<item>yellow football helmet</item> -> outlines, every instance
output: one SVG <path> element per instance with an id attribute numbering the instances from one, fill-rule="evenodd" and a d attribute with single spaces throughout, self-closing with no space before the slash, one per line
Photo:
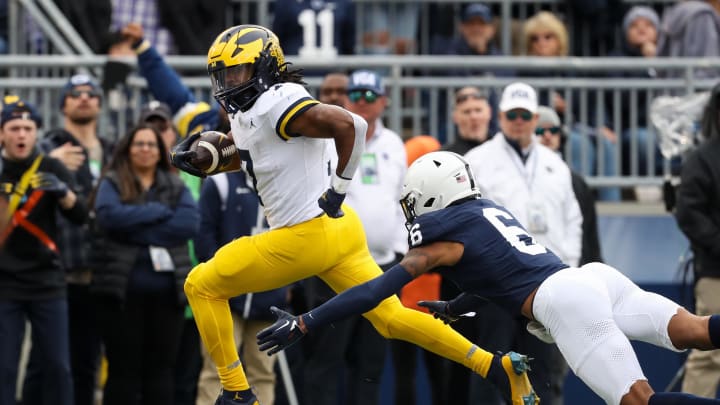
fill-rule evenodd
<path id="1" fill-rule="evenodd" d="M 212 81 L 214 96 L 227 112 L 232 114 L 238 111 L 247 111 L 259 96 L 272 85 L 280 81 L 281 72 L 286 70 L 284 55 L 277 37 L 272 31 L 261 26 L 253 25 L 239 25 L 227 29 L 216 38 L 208 51 L 207 68 Z"/>

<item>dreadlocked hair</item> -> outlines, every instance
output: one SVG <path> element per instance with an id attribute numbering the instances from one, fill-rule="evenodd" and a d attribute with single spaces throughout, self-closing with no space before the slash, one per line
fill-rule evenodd
<path id="1" fill-rule="evenodd" d="M 289 62 L 284 62 L 280 67 L 279 82 L 287 82 L 294 83 L 302 85 L 308 85 L 303 79 L 304 79 L 302 74 L 303 70 L 302 68 L 292 69 L 288 68 L 293 64 Z"/>

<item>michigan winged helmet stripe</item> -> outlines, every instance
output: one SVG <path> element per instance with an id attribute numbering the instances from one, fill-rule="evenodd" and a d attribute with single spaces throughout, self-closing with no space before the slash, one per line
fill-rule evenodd
<path id="1" fill-rule="evenodd" d="M 292 137 L 300 136 L 300 134 L 292 134 L 287 132 L 287 127 L 296 117 L 300 116 L 303 112 L 319 103 L 318 101 L 310 97 L 304 97 L 291 104 L 281 115 L 277 122 L 276 129 L 276 133 L 284 140 L 288 140 Z"/>
<path id="2" fill-rule="evenodd" d="M 287 71 L 284 55 L 276 35 L 268 29 L 257 25 L 238 25 L 223 31 L 215 40 L 208 51 L 207 67 L 212 83 L 214 96 L 228 113 L 233 114 L 239 111 L 248 111 L 259 96 L 271 86 L 281 80 L 281 74 Z"/>

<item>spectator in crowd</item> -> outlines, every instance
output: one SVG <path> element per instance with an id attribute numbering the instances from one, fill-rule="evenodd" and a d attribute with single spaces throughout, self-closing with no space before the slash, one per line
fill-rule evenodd
<path id="1" fill-rule="evenodd" d="M 195 240 L 199 261 L 205 261 L 211 258 L 217 249 L 236 238 L 257 233 L 268 228 L 257 196 L 251 188 L 243 171 L 228 173 L 222 173 L 209 177 L 203 184 L 199 203 L 201 216 L 200 232 Z M 230 299 L 229 304 L 232 312 L 235 337 L 240 355 L 246 365 L 247 374 L 250 384 L 254 387 L 259 401 L 264 405 L 273 405 L 275 401 L 275 386 L 276 376 L 273 369 L 277 356 L 267 356 L 258 349 L 255 336 L 261 330 L 271 325 L 274 319 L 269 310 L 269 306 L 286 307 L 288 288 L 283 288 L 257 293 L 251 293 Z M 197 405 L 213 405 L 221 388 L 215 365 L 205 347 L 201 345 L 202 351 L 203 365 L 198 384 Z"/>
<path id="2" fill-rule="evenodd" d="M 648 93 L 644 91 L 637 91 L 636 96 L 636 117 L 631 116 L 631 95 L 629 91 L 621 91 L 620 96 L 621 103 L 619 116 L 622 145 L 622 165 L 623 173 L 627 175 L 635 175 L 639 174 L 654 175 L 657 170 L 661 170 L 661 157 L 653 136 L 648 127 L 648 112 L 649 106 Z M 639 57 L 650 58 L 656 56 L 659 18 L 656 12 L 651 8 L 644 6 L 633 6 L 625 15 L 622 26 L 624 35 L 624 40 L 621 47 L 612 51 L 610 56 L 627 57 Z M 646 79 L 651 79 L 657 76 L 655 69 L 649 69 L 644 71 L 633 70 L 613 73 L 613 77 L 620 77 Z M 610 122 L 614 122 L 613 93 L 609 91 L 605 98 L 606 104 L 605 108 Z"/>
<path id="3" fill-rule="evenodd" d="M 395 405 L 413 405 L 417 403 L 416 392 L 418 385 L 416 378 L 418 366 L 416 351 L 421 352 L 430 385 L 431 405 L 441 405 L 446 404 L 447 395 L 444 391 L 445 370 L 445 363 L 443 358 L 409 343 L 398 340 L 392 340 L 391 345 L 395 379 Z M 406 307 L 429 313 L 428 309 L 416 304 L 421 300 L 440 300 L 440 281 L 441 277 L 437 274 L 425 274 L 415 279 L 403 287 L 399 295 L 402 303 Z M 429 135 L 416 135 L 405 141 L 405 146 L 408 166 L 422 155 L 440 149 L 441 145 L 438 140 Z"/>
<path id="4" fill-rule="evenodd" d="M 316 58 L 327 58 L 339 55 L 349 55 L 355 53 L 356 38 L 355 11 L 355 6 L 351 0 L 279 0 L 275 2 L 273 25 L 272 28 L 283 45 L 286 55 L 297 55 L 301 57 Z M 329 37 L 325 32 L 331 27 L 333 31 Z"/>
<path id="5" fill-rule="evenodd" d="M 0 349 L 0 367 L 2 374 L 0 381 L 0 405 L 15 405 L 19 358 L 27 319 L 32 327 L 32 345 L 42 363 L 37 379 L 41 392 L 29 393 L 27 404 L 47 404 L 74 405 L 74 400 L 70 356 L 68 313 L 65 275 L 57 242 L 58 238 L 56 218 L 58 212 L 73 223 L 79 225 L 87 219 L 86 206 L 74 191 L 73 177 L 61 162 L 41 153 L 36 146 L 38 130 L 41 120 L 34 107 L 15 96 L 4 96 L 0 115 L 1 165 L 0 182 L 5 208 L 5 226 L 0 235 L 0 330 L 3 334 Z"/>
<path id="6" fill-rule="evenodd" d="M 460 89 L 455 93 L 455 98 L 452 118 L 457 128 L 455 139 L 452 143 L 446 145 L 441 149 L 454 152 L 462 155 L 471 149 L 481 144 L 487 140 L 492 136 L 489 126 L 493 115 L 492 108 L 489 103 L 487 96 L 476 87 L 472 86 L 468 86 Z"/>
<path id="7" fill-rule="evenodd" d="M 187 245 L 188 239 L 194 237 L 199 227 L 199 211 L 188 189 L 170 169 L 169 154 L 160 134 L 149 124 L 140 124 L 118 142 L 111 161 L 96 191 L 94 202 L 96 235 L 93 248 L 95 264 L 91 289 L 96 295 L 100 326 L 109 366 L 107 380 L 104 390 L 104 405 L 174 403 L 174 369 L 183 323 L 183 309 L 186 301 L 182 286 L 191 266 Z"/>
<path id="8" fill-rule="evenodd" d="M 469 151 L 465 156 L 473 172 L 484 174 L 476 179 L 478 187 L 483 196 L 507 208 L 534 238 L 572 266 L 578 266 L 581 252 L 582 218 L 578 203 L 572 188 L 570 170 L 558 155 L 541 144 L 535 135 L 538 121 L 538 103 L 535 89 L 523 82 L 515 82 L 504 88 L 499 106 L 501 132 L 487 142 Z M 515 348 L 535 359 L 530 379 L 544 403 L 562 403 L 562 388 L 567 368 L 556 346 L 543 343 L 525 330 L 525 325 L 499 309 L 495 304 L 488 303 L 477 311 L 479 320 L 482 324 L 477 342 L 482 347 L 503 351 Z M 493 395 L 485 381 L 478 379 L 470 391 L 475 403 L 491 403 Z"/>
<path id="9" fill-rule="evenodd" d="M 562 95 L 554 90 L 540 93 L 539 102 L 543 105 L 550 105 L 570 126 L 570 156 L 566 157 L 572 167 L 582 175 L 601 173 L 607 176 L 616 175 L 615 152 L 614 144 L 617 140 L 617 136 L 605 123 L 605 117 L 599 117 L 591 113 L 581 117 L 582 111 L 595 112 L 595 102 L 588 94 L 587 98 L 579 91 L 573 92 L 571 105 L 566 99 L 570 94 Z M 554 13 L 541 11 L 526 21 L 524 27 L 524 33 L 527 55 L 541 57 L 568 57 L 568 34 L 565 25 Z M 600 199 L 608 201 L 620 201 L 620 190 L 615 187 L 604 187 L 599 190 Z M 531 77 L 548 77 L 547 69 L 536 71 L 523 71 L 523 75 Z M 556 72 L 555 76 L 568 76 L 567 72 Z M 602 152 L 597 150 L 598 136 Z M 598 161 L 598 155 L 602 156 L 602 161 Z"/>
<path id="10" fill-rule="evenodd" d="M 475 147 L 482 144 L 492 135 L 489 128 L 492 115 L 492 109 L 486 97 L 477 87 L 468 86 L 460 89 L 455 93 L 455 103 L 452 117 L 457 129 L 457 135 L 454 142 L 444 146 L 442 150 L 451 151 L 463 155 Z M 466 369 L 453 363 L 447 362 L 447 386 L 441 390 L 447 395 L 446 402 L 451 403 L 467 403 L 469 391 L 468 387 L 472 373 Z M 484 327 L 484 321 L 479 321 L 479 317 L 461 318 L 450 325 L 469 340 L 474 341 L 481 332 L 478 328 Z M 448 280 L 442 279 L 440 295 L 442 300 L 450 300 L 461 292 L 456 285 Z"/>
<path id="11" fill-rule="evenodd" d="M 207 45 L 213 41 L 216 35 L 225 25 L 228 8 L 231 4 L 231 0 L 157 0 L 157 9 L 160 25 L 166 28 L 172 38 L 178 53 L 185 55 L 206 55 Z"/>
<path id="12" fill-rule="evenodd" d="M 496 32 L 491 9 L 483 3 L 470 3 L 461 10 L 459 29 L 460 36 L 456 37 L 451 44 L 449 48 L 444 48 L 437 53 L 444 53 L 460 55 L 500 55 L 501 51 L 497 47 L 494 41 Z M 477 74 L 473 72 L 468 74 Z"/>
<path id="13" fill-rule="evenodd" d="M 111 21 L 111 30 L 116 31 L 120 31 L 129 24 L 133 23 L 138 25 L 143 28 L 145 37 L 154 48 L 162 55 L 177 53 L 174 39 L 171 33 L 161 20 L 158 1 L 154 0 L 112 0 Z M 202 30 L 203 27 L 195 27 L 195 30 Z"/>
<path id="14" fill-rule="evenodd" d="M 374 2 L 362 4 L 363 25 L 362 29 L 363 33 L 361 40 L 363 54 L 412 54 L 416 52 L 415 40 L 417 32 L 419 4 L 411 2 L 397 2 L 391 3 Z"/>
<path id="15" fill-rule="evenodd" d="M 597 223 L 594 194 L 583 178 L 571 169 L 573 191 L 577 199 L 582 216 L 582 244 L 579 262 L 580 265 L 592 262 L 601 262 L 602 258 Z M 542 144 L 562 156 L 563 147 L 566 137 L 559 116 L 552 108 L 545 106 L 538 106 L 538 120 L 535 132 Z"/>
<path id="16" fill-rule="evenodd" d="M 91 234 L 86 223 L 77 225 L 58 215 L 58 246 L 66 273 L 69 320 L 69 337 L 75 401 L 76 405 L 92 405 L 95 401 L 95 392 L 97 385 L 101 351 L 101 339 L 96 322 L 93 301 L 89 288 L 92 275 L 90 260 L 91 250 Z M 61 161 L 73 176 L 75 186 L 74 190 L 80 200 L 87 206 L 90 195 L 100 178 L 102 168 L 110 161 L 113 143 L 99 133 L 98 126 L 102 96 L 100 88 L 92 78 L 82 73 L 71 77 L 61 91 L 60 107 L 64 117 L 63 127 L 47 131 L 39 145 L 46 154 Z M 42 392 L 39 378 L 45 362 L 38 350 L 32 350 L 25 382 L 26 391 L 32 396 Z"/>
<path id="17" fill-rule="evenodd" d="M 716 313 L 720 310 L 720 253 L 717 249 L 720 245 L 720 207 L 718 203 L 720 196 L 720 164 L 717 159 L 720 154 L 720 83 L 713 87 L 702 118 L 702 134 L 705 140 L 684 159 L 681 175 L 681 182 L 677 190 L 676 208 L 675 216 L 679 227 L 689 240 L 693 254 L 694 286 L 696 313 L 701 316 Z M 715 351 L 707 352 L 692 350 L 687 358 L 682 388 L 683 392 L 709 398 L 716 398 L 720 376 L 720 354 Z"/>
<path id="18" fill-rule="evenodd" d="M 497 46 L 495 37 L 497 32 L 491 9 L 483 3 L 471 3 L 461 9 L 459 29 L 460 36 L 455 38 L 449 47 L 445 48 L 443 53 L 464 56 L 493 56 L 502 55 L 502 51 Z M 450 74 L 462 76 L 489 76 L 512 77 L 516 73 L 511 69 L 502 69 L 488 70 L 484 68 L 459 68 L 450 70 Z M 496 111 L 497 101 L 497 96 L 494 90 L 490 90 L 487 95 L 487 99 L 492 111 Z M 492 135 L 498 130 L 496 117 L 493 113 L 490 118 L 489 131 Z"/>
<path id="19" fill-rule="evenodd" d="M 716 0 L 690 0 L 679 2 L 673 6 L 668 8 L 664 11 L 660 27 L 660 34 L 657 46 L 657 55 L 663 57 L 706 57 L 710 58 L 720 56 L 720 3 Z M 720 70 L 716 67 L 695 69 L 695 78 L 717 78 L 720 74 Z M 671 77 L 683 77 L 687 73 L 682 69 L 664 73 Z"/>
<path id="20" fill-rule="evenodd" d="M 198 381 L 202 364 L 200 338 L 189 305 L 185 305 L 184 320 L 175 371 L 175 405 L 194 405 L 196 401 Z M 147 103 L 142 107 L 139 120 L 140 124 L 147 124 L 153 127 L 160 133 L 167 150 L 171 150 L 180 137 L 173 124 L 169 106 L 162 102 L 154 100 Z M 178 174 L 190 192 L 196 202 L 199 198 L 201 183 L 199 178 L 177 171 L 171 166 L 172 171 Z M 199 263 L 196 253 L 193 240 L 188 240 L 188 253 L 193 267 Z"/>

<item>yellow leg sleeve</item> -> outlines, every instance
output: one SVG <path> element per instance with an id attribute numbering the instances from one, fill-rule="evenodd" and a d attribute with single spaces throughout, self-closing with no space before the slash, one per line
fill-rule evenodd
<path id="1" fill-rule="evenodd" d="M 403 307 L 397 297 L 393 296 L 385 300 L 372 311 L 364 314 L 384 337 L 404 340 L 422 347 L 427 350 L 464 365 L 483 377 L 486 377 L 494 355 L 473 344 L 449 326 L 425 313 Z"/>
<path id="2" fill-rule="evenodd" d="M 227 299 L 214 298 L 201 292 L 191 275 L 185 283 L 185 292 L 193 312 L 196 323 L 203 342 L 214 342 L 209 346 L 205 343 L 209 353 L 217 367 L 220 382 L 227 391 L 239 391 L 249 389 L 249 384 L 241 364 L 234 341 L 233 328 L 233 322 Z"/>

